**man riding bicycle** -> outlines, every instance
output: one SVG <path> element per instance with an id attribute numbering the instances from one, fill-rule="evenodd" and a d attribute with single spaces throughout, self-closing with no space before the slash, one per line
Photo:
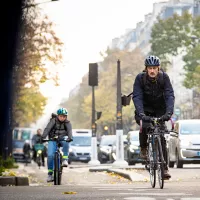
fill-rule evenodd
<path id="1" fill-rule="evenodd" d="M 45 128 L 43 133 L 42 137 L 44 140 L 48 134 L 49 139 L 54 139 L 52 138 L 57 137 L 62 140 L 64 137 L 68 136 L 67 140 L 65 141 L 60 141 L 60 143 L 63 148 L 63 160 L 62 165 L 63 167 L 67 167 L 68 165 L 68 158 L 69 146 L 68 142 L 72 141 L 72 127 L 70 121 L 67 120 L 68 112 L 65 108 L 61 108 L 57 110 L 57 116 L 52 117 L 52 118 Z M 49 182 L 53 181 L 53 170 L 54 154 L 56 150 L 56 141 L 49 141 L 48 144 L 48 175 L 47 182 Z"/>
<path id="2" fill-rule="evenodd" d="M 37 144 L 41 144 L 42 142 L 42 129 L 37 129 L 37 134 L 33 135 L 32 140 L 33 157 L 33 159 L 36 163 L 36 157 L 37 153 L 35 149 L 35 145 Z M 46 149 L 44 149 L 42 153 L 42 166 L 45 166 L 45 161 L 44 156 L 45 158 L 45 153 Z"/>
<path id="3" fill-rule="evenodd" d="M 143 123 L 142 133 L 139 134 L 139 138 L 141 151 L 140 157 L 146 160 L 147 158 L 147 137 L 148 139 L 147 132 L 151 121 L 151 117 L 156 117 L 161 119 L 159 120 L 163 130 L 167 130 L 164 122 L 169 120 L 173 113 L 174 107 L 174 102 L 175 98 L 173 89 L 168 75 L 160 69 L 160 59 L 157 57 L 152 55 L 145 58 L 145 70 L 141 73 L 137 75 L 133 87 L 133 94 L 132 98 L 136 109 L 135 114 L 135 118 L 136 122 L 140 125 L 140 119 Z M 165 166 L 164 178 L 167 179 L 171 178 L 171 176 L 168 172 L 167 157 L 167 152 L 166 141 L 163 136 L 161 140 L 162 143 L 163 155 L 166 163 Z"/>

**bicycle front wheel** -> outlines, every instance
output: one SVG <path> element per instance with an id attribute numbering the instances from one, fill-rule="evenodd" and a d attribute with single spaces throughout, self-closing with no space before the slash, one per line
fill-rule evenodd
<path id="1" fill-rule="evenodd" d="M 157 152 L 157 168 L 158 180 L 160 188 L 163 189 L 164 185 L 164 160 L 163 156 L 162 147 L 160 139 L 158 139 Z"/>
<path id="2" fill-rule="evenodd" d="M 155 160 L 155 151 L 153 149 L 152 142 L 149 143 L 148 151 L 149 167 L 150 180 L 152 188 L 154 188 L 156 184 L 156 175 Z"/>
<path id="3" fill-rule="evenodd" d="M 60 172 L 59 174 L 60 170 L 59 156 L 58 152 L 55 152 L 54 159 L 54 185 L 60 185 Z"/>

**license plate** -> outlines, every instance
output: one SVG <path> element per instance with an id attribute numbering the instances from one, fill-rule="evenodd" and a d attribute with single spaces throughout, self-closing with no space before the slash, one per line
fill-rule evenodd
<path id="1" fill-rule="evenodd" d="M 83 157 L 78 158 L 81 160 L 86 160 L 88 158 Z"/>
<path id="2" fill-rule="evenodd" d="M 200 156 L 200 150 L 198 153 L 197 151 L 197 156 Z"/>

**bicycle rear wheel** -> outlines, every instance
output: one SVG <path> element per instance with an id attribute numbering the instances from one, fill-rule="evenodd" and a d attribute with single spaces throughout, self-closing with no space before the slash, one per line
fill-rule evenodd
<path id="1" fill-rule="evenodd" d="M 150 180 L 152 188 L 154 188 L 156 184 L 156 176 L 155 161 L 155 157 L 154 155 L 155 151 L 153 151 L 152 142 L 150 142 L 148 148 L 148 154 L 149 164 L 149 168 Z"/>
<path id="2" fill-rule="evenodd" d="M 59 171 L 60 165 L 59 160 L 59 156 L 58 152 L 55 152 L 54 159 L 54 185 L 60 185 L 60 173 L 59 175 L 60 169 Z"/>
<path id="3" fill-rule="evenodd" d="M 158 180 L 160 188 L 161 189 L 163 189 L 164 185 L 164 160 L 163 156 L 162 147 L 160 139 L 158 139 L 157 144 L 158 142 L 157 147 L 157 168 Z"/>

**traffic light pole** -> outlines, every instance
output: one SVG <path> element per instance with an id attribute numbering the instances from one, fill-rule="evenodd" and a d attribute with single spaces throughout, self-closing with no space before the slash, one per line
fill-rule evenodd
<path id="1" fill-rule="evenodd" d="M 124 159 L 124 150 L 123 135 L 123 131 L 122 114 L 122 108 L 121 91 L 121 73 L 120 66 L 120 62 L 118 59 L 117 64 L 117 104 L 116 121 L 116 160 L 113 164 L 113 165 L 118 166 L 128 166 L 128 164 Z"/>
<path id="2" fill-rule="evenodd" d="M 92 118 L 91 122 L 92 126 L 91 125 L 92 130 L 91 149 L 91 159 L 89 163 L 87 164 L 92 165 L 99 165 L 100 163 L 98 159 L 97 158 L 97 144 L 96 129 L 97 129 L 95 121 L 96 121 L 95 116 L 95 84 L 97 87 L 98 83 L 98 77 L 97 64 L 90 64 L 89 67 L 89 85 L 92 86 Z"/>
<path id="3" fill-rule="evenodd" d="M 99 165 L 100 163 L 98 159 L 97 158 L 97 143 L 96 130 L 95 115 L 95 89 L 93 85 L 92 88 L 92 138 L 91 143 L 92 148 L 91 151 L 92 149 L 91 154 L 91 159 L 89 163 L 91 165 Z"/>

